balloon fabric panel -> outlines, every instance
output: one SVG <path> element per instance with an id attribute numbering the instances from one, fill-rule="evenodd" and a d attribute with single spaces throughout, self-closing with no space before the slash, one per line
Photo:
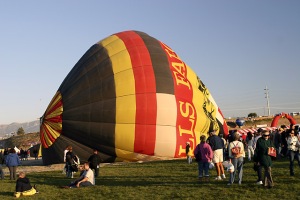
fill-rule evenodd
<path id="1" fill-rule="evenodd" d="M 132 152 L 145 154 L 149 155 L 153 155 L 154 151 L 155 132 L 156 114 L 156 99 L 155 82 L 152 65 L 149 53 L 143 41 L 137 33 L 132 31 L 116 34 L 124 43 L 130 57 L 133 73 L 135 81 L 136 102 L 136 111 L 134 141 L 134 151 Z"/>
<path id="2" fill-rule="evenodd" d="M 125 45 L 123 41 L 118 38 L 117 36 L 113 35 L 101 41 L 101 45 L 102 45 L 106 48 L 112 64 L 112 68 L 116 78 L 116 111 L 115 136 L 115 152 L 117 157 L 121 157 L 130 160 L 134 159 L 134 145 L 135 127 L 136 111 L 135 84 L 133 72 L 130 57 Z M 128 86 L 126 81 L 124 84 L 124 79 L 129 79 Z"/>

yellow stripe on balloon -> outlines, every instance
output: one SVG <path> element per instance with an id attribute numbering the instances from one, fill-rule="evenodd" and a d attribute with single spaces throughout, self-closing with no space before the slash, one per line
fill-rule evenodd
<path id="1" fill-rule="evenodd" d="M 53 143 L 60 135 L 60 133 L 62 129 L 62 118 L 61 116 L 63 112 L 63 106 L 61 102 L 62 101 L 62 97 L 59 91 L 56 94 L 51 101 L 51 102 L 46 110 L 42 123 L 41 128 L 41 142 L 44 148 L 46 148 L 50 147 Z"/>
<path id="2" fill-rule="evenodd" d="M 63 109 L 64 108 L 60 107 L 58 108 L 54 111 L 45 117 L 45 119 L 49 119 L 60 115 L 63 113 Z"/>
<path id="3" fill-rule="evenodd" d="M 135 84 L 131 61 L 130 56 L 122 40 L 114 35 L 107 38 L 100 43 L 107 51 L 111 61 L 114 74 L 115 85 L 116 93 L 116 114 L 115 137 L 115 149 L 117 157 L 123 158 L 127 160 L 134 160 L 134 150 L 135 128 L 136 99 L 135 94 Z M 119 75 L 119 72 L 122 72 L 122 75 Z M 126 76 L 123 76 L 125 72 Z"/>
<path id="4" fill-rule="evenodd" d="M 199 92 L 199 81 L 197 76 L 193 70 L 187 65 L 187 77 L 190 82 L 192 86 L 193 92 L 193 103 L 195 107 L 197 115 L 197 120 L 195 128 L 195 140 L 196 140 L 193 146 L 193 147 L 200 143 L 200 136 L 204 134 L 205 135 L 207 135 L 207 133 L 209 130 L 210 121 L 207 117 L 204 111 L 203 112 L 203 107 L 204 103 L 206 100 L 207 99 L 206 94 Z"/>
<path id="5" fill-rule="evenodd" d="M 60 134 L 60 133 L 56 132 L 62 130 L 62 125 L 61 123 L 51 122 L 46 122 L 45 124 L 47 128 L 51 129 L 49 130 L 54 130 L 55 132 L 56 133 L 53 133 L 53 137 L 55 134 L 56 138 L 55 136 L 56 139 Z"/>

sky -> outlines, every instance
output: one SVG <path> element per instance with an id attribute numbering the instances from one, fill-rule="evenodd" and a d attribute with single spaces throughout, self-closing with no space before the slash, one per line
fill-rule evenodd
<path id="1" fill-rule="evenodd" d="M 300 0 L 253 0 L 249 1 L 235 0 L 191 0 L 187 1 L 173 0 L 126 0 L 101 1 L 97 0 L 63 0 L 41 1 L 36 0 L 20 1 L 12 0 L 8 1 L 0 0 L 0 124 L 9 124 L 15 122 L 26 122 L 35 120 L 42 116 L 55 93 L 64 79 L 79 59 L 93 44 L 115 33 L 127 30 L 136 30 L 144 32 L 163 42 L 172 48 L 186 64 L 192 68 L 208 88 L 226 118 L 231 117 L 242 117 L 254 112 L 260 115 L 268 115 L 267 100 L 269 99 L 270 111 L 272 115 L 281 112 L 300 112 Z M 270 98 L 266 99 L 266 90 Z"/>

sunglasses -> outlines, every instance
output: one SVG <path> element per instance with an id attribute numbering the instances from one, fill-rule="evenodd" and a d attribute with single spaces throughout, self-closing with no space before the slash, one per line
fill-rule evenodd
<path id="1" fill-rule="evenodd" d="M 271 135 L 262 135 L 265 137 L 269 137 Z"/>

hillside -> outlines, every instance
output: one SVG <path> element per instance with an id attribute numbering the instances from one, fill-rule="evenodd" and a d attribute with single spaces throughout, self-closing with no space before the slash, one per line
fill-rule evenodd
<path id="1" fill-rule="evenodd" d="M 39 130 L 40 123 L 39 120 L 36 120 L 34 121 L 22 123 L 13 123 L 4 125 L 0 125 L 0 138 L 5 137 L 6 137 L 6 134 L 16 133 L 19 128 L 22 127 L 24 129 L 25 133 L 31 133 L 38 132 Z"/>
<path id="2" fill-rule="evenodd" d="M 27 149 L 31 147 L 31 145 L 33 146 L 40 143 L 40 137 L 38 132 L 34 133 L 30 133 L 18 136 L 13 136 L 7 139 L 1 140 L 0 141 L 0 149 L 3 148 L 8 148 L 15 147 L 15 146 L 19 148 Z"/>

